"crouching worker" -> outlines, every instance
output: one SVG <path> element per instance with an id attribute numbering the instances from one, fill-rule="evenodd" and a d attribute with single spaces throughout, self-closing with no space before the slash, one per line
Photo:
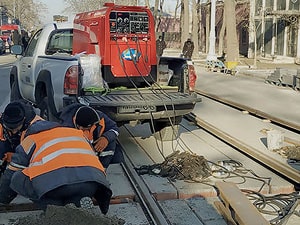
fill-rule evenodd
<path id="1" fill-rule="evenodd" d="M 10 161 L 13 153 L 15 152 L 15 148 L 19 145 L 23 135 L 28 127 L 31 123 L 42 118 L 37 115 L 36 114 L 32 105 L 21 100 L 15 101 L 8 104 L 1 115 L 0 120 L 0 157 L 1 171 L 0 175 L 5 170 L 6 166 Z"/>
<path id="2" fill-rule="evenodd" d="M 122 154 L 121 150 L 117 146 L 117 138 L 119 134 L 119 129 L 115 121 L 111 119 L 105 114 L 97 109 L 97 111 L 91 107 L 76 103 L 68 106 L 63 109 L 60 115 L 61 120 L 63 125 L 76 128 L 82 130 L 86 137 L 92 144 L 104 168 L 108 168 L 109 164 L 116 158 L 122 158 Z"/>
<path id="3" fill-rule="evenodd" d="M 44 210 L 48 204 L 62 206 L 70 203 L 74 203 L 78 207 L 82 206 L 82 200 L 89 199 L 92 204 L 92 196 L 96 199 L 103 214 L 107 213 L 112 192 L 109 187 L 103 167 L 89 143 L 84 136 L 82 131 L 72 128 L 63 127 L 59 124 L 54 122 L 40 120 L 35 122 L 28 127 L 24 139 L 16 149 L 8 166 L 0 180 L 0 203 L 5 204 L 9 203 L 19 194 L 30 199 Z"/>

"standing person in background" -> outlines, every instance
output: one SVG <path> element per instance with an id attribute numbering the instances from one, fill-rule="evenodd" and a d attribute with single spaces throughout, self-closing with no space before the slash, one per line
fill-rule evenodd
<path id="1" fill-rule="evenodd" d="M 19 30 L 14 30 L 12 34 L 12 39 L 13 45 L 22 45 L 22 39 L 21 34 L 17 31 Z"/>
<path id="2" fill-rule="evenodd" d="M 186 42 L 184 44 L 182 52 L 184 58 L 191 59 L 193 54 L 194 48 L 194 44 L 192 40 L 190 39 L 192 38 L 188 38 Z"/>
<path id="3" fill-rule="evenodd" d="M 157 57 L 161 57 L 163 54 L 163 52 L 166 47 L 166 43 L 162 38 L 162 36 L 158 36 L 160 37 L 156 40 L 156 45 Z"/>
<path id="4" fill-rule="evenodd" d="M 10 32 L 10 34 L 7 38 L 7 42 L 9 50 L 9 53 L 11 53 L 12 39 L 11 38 L 12 34 Z"/>

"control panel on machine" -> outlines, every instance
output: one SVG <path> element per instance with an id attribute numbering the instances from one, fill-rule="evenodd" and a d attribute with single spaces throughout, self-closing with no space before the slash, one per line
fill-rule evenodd
<path id="1" fill-rule="evenodd" d="M 110 33 L 113 34 L 147 34 L 149 30 L 149 18 L 146 12 L 116 12 L 112 11 L 110 14 Z"/>

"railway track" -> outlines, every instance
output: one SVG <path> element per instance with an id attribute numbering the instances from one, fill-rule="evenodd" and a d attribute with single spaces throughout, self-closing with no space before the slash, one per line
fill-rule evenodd
<path id="1" fill-rule="evenodd" d="M 205 129 L 218 137 L 229 144 L 236 147 L 239 150 L 247 154 L 251 157 L 260 162 L 264 163 L 264 165 L 275 171 L 280 174 L 288 180 L 294 183 L 298 187 L 300 180 L 300 171 L 293 168 L 286 163 L 286 158 L 278 157 L 274 161 L 274 158 L 270 157 L 270 152 L 264 152 L 260 151 L 247 143 L 242 141 L 228 133 L 225 132 L 206 121 L 199 116 L 191 114 L 187 117 L 193 121 L 201 127 Z M 291 133 L 291 138 L 287 135 L 283 137 L 284 141 L 290 144 L 296 145 L 300 145 L 299 137 L 300 131 L 300 126 L 287 120 L 272 115 L 261 110 L 256 109 L 246 105 L 209 93 L 196 89 L 196 93 L 208 99 L 225 105 L 238 111 L 246 113 L 259 120 L 263 121 L 267 121 L 267 123 L 274 124 L 275 129 L 280 129 L 283 135 Z"/>
<path id="2" fill-rule="evenodd" d="M 126 224 L 143 225 L 164 225 L 173 224 L 188 225 L 192 224 L 199 225 L 217 224 L 221 225 L 237 223 L 237 217 L 228 223 L 228 212 L 218 196 L 218 190 L 222 193 L 223 200 L 231 209 L 234 205 L 233 199 L 239 196 L 238 189 L 248 189 L 263 195 L 289 194 L 295 191 L 295 185 L 294 178 L 289 178 L 273 170 L 273 172 L 258 162 L 261 153 L 249 160 L 249 153 L 245 154 L 243 139 L 236 145 L 229 133 L 216 126 L 201 116 L 203 112 L 196 108 L 194 114 L 189 116 L 187 120 L 183 120 L 179 128 L 179 138 L 167 141 L 162 141 L 152 135 L 149 126 L 145 124 L 132 127 L 128 125 L 121 127 L 121 132 L 119 140 L 124 152 L 125 158 L 123 163 L 109 166 L 108 177 L 114 194 L 108 216 L 116 216 L 125 220 Z M 167 177 L 154 176 L 150 174 L 139 175 L 135 168 L 146 165 L 164 162 L 166 156 L 178 150 L 183 151 L 189 151 L 195 154 L 204 156 L 211 163 L 219 163 L 224 162 L 223 166 L 227 166 L 226 162 L 231 161 L 239 165 L 239 171 L 232 171 L 228 173 L 218 174 L 202 182 L 195 182 L 180 180 L 173 180 Z M 34 214 L 41 212 L 31 204 L 21 199 L 11 206 L 6 208 L 0 207 L 0 224 L 11 225 L 16 221 L 16 216 Z M 227 188 L 222 185 L 223 181 L 233 183 L 237 193 L 227 193 Z M 243 207 L 232 209 L 237 216 L 249 210 L 245 200 Z M 247 218 L 239 224 L 253 224 L 252 218 L 262 218 L 258 211 L 251 218 Z M 271 220 L 269 215 L 262 215 L 266 221 Z M 233 105 L 235 111 L 245 110 Z M 298 223 L 285 223 L 289 225 L 295 225 Z M 205 104 L 209 103 L 205 97 Z M 229 107 L 228 102 L 227 105 L 221 107 Z M 223 113 L 227 110 L 222 109 Z"/>

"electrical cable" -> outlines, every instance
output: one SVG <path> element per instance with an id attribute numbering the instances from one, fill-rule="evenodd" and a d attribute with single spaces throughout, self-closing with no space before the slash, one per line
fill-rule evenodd
<path id="1" fill-rule="evenodd" d="M 270 196 L 266 196 L 258 192 L 257 192 L 250 190 L 242 189 L 242 191 L 246 194 L 248 198 L 259 211 L 263 214 L 269 215 L 274 217 L 268 222 L 273 225 L 279 225 L 284 224 L 291 214 L 295 213 L 299 216 L 297 212 L 295 210 L 296 206 L 299 204 L 300 196 L 298 192 L 294 192 L 289 194 L 279 194 Z"/>

